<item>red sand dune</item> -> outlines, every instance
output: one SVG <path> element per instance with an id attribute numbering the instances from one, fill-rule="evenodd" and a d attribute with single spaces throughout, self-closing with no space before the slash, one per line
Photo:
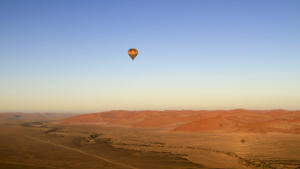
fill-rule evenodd
<path id="1" fill-rule="evenodd" d="M 61 120 L 60 122 L 65 125 L 88 124 L 98 124 L 113 125 L 146 128 L 155 128 L 166 129 L 174 131 L 191 132 L 219 131 L 222 132 L 276 132 L 300 134 L 300 111 L 272 110 L 254 110 L 236 109 L 234 110 L 224 110 L 208 111 L 204 110 L 198 111 L 191 111 L 187 110 L 177 111 L 111 111 L 99 113 L 79 115 Z"/>

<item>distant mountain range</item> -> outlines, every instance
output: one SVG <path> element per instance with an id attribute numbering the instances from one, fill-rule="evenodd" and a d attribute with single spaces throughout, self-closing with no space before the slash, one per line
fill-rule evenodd
<path id="1" fill-rule="evenodd" d="M 36 121 L 43 121 L 56 120 L 73 116 L 76 114 L 60 113 L 25 113 L 15 112 L 11 112 L 9 113 L 0 113 L 0 123 L 9 123 L 14 122 L 12 123 L 19 122 Z"/>

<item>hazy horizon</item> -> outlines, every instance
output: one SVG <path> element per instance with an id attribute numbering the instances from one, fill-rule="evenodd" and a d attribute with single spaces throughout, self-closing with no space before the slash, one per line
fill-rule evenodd
<path id="1" fill-rule="evenodd" d="M 186 109 L 197 110 L 234 109 L 238 108 L 249 109 L 276 109 L 299 110 L 300 96 L 300 1 L 293 0 L 283 1 L 217 1 L 164 1 L 90 1 L 45 1 L 32 0 L 28 1 L 0 1 L 0 112 L 83 112 L 90 113 L 109 110 L 169 110 Z M 133 62 L 127 54 L 128 48 L 138 48 L 139 54 Z"/>

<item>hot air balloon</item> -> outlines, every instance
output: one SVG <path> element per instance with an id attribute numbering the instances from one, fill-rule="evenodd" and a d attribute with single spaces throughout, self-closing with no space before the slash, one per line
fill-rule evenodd
<path id="1" fill-rule="evenodd" d="M 128 55 L 130 56 L 133 61 L 138 54 L 138 50 L 134 48 L 130 48 L 128 51 Z"/>

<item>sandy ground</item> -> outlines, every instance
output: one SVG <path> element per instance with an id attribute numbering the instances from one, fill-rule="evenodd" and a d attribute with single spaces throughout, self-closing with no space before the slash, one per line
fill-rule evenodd
<path id="1" fill-rule="evenodd" d="M 266 133 L 240 132 L 220 132 L 216 131 L 202 132 L 186 132 L 170 130 L 167 128 L 141 128 L 99 124 L 95 125 L 89 124 L 66 125 L 55 121 L 28 121 L 12 120 L 9 116 L 9 123 L 0 123 L 0 168 L 11 169 L 41 169 L 39 168 L 53 169 L 57 168 L 64 169 L 121 169 L 125 168 L 138 169 L 186 169 L 209 168 L 233 168 L 240 169 L 255 168 L 278 169 L 293 169 L 300 168 L 300 134 L 270 132 Z"/>
<path id="2" fill-rule="evenodd" d="M 104 138 L 108 138 L 112 140 L 113 146 L 118 147 L 142 151 L 146 151 L 169 152 L 173 154 L 178 154 L 194 163 L 200 164 L 207 168 L 295 168 L 300 167 L 300 135 L 291 134 L 273 133 L 225 133 L 217 132 L 199 133 L 173 132 L 161 130 L 123 127 L 110 127 L 97 125 L 93 126 L 80 126 L 81 130 L 87 130 L 102 134 L 98 137 Z M 78 126 L 69 126 L 69 129 L 73 128 Z"/>
<path id="3" fill-rule="evenodd" d="M 0 168 L 10 169 L 25 168 L 23 169 L 35 168 L 47 168 L 83 169 L 81 168 L 92 169 L 147 169 L 151 169 L 155 168 L 160 169 L 182 169 L 184 168 L 191 169 L 206 168 L 201 165 L 190 161 L 184 158 L 179 155 L 165 152 L 143 151 L 139 151 L 131 149 L 119 148 L 112 146 L 112 141 L 108 138 L 102 138 L 98 136 L 102 134 L 88 129 L 84 129 L 80 127 L 65 128 L 60 126 L 52 126 L 42 123 L 27 123 L 24 125 L 16 125 L 12 124 L 8 125 L 1 125 L 0 135 L 1 139 L 0 144 Z"/>

